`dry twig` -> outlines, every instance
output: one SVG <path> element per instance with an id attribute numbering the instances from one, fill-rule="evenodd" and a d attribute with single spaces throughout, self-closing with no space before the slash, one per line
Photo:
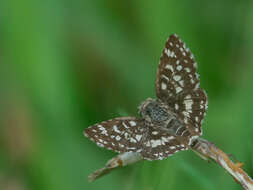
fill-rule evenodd
<path id="1" fill-rule="evenodd" d="M 241 168 L 243 164 L 241 163 L 235 163 L 231 161 L 228 155 L 218 148 L 212 143 L 204 139 L 200 138 L 199 138 L 194 141 L 194 142 L 191 147 L 193 151 L 199 155 L 199 156 L 205 160 L 211 159 L 213 161 L 217 163 L 227 171 L 235 180 L 238 183 L 246 190 L 253 190 L 253 181 L 242 168 Z M 123 153 L 113 158 L 106 163 L 105 167 L 95 171 L 89 177 L 89 181 L 93 181 L 117 168 L 119 168 L 139 161 L 143 159 L 139 153 L 129 152 L 125 153 Z"/>
<path id="2" fill-rule="evenodd" d="M 143 159 L 140 153 L 131 152 L 127 152 L 118 155 L 110 160 L 106 163 L 105 167 L 102 168 L 95 171 L 91 174 L 88 177 L 89 181 L 91 182 L 99 178 L 117 168 L 119 168 L 128 165 L 132 164 L 139 161 Z"/>
<path id="3" fill-rule="evenodd" d="M 253 190 L 253 181 L 243 169 L 241 168 L 243 164 L 241 163 L 235 163 L 231 161 L 228 155 L 218 148 L 212 143 L 204 139 L 200 138 L 198 138 L 192 146 L 192 149 L 196 152 L 201 155 L 205 158 L 208 158 L 219 164 L 222 167 L 234 178 L 236 182 L 240 184 L 244 189 L 249 190 Z"/>

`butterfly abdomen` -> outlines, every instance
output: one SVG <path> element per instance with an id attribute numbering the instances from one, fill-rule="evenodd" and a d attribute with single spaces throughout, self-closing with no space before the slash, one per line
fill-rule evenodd
<path id="1" fill-rule="evenodd" d="M 169 123 L 168 123 L 166 127 L 170 133 L 171 133 L 176 136 L 180 136 L 187 137 L 191 135 L 191 134 L 187 128 L 185 127 L 185 123 L 184 125 L 178 118 L 174 118 L 172 119 L 171 119 Z"/>

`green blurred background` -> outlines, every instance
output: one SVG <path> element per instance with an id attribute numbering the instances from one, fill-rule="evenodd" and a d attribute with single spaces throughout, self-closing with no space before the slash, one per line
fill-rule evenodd
<path id="1" fill-rule="evenodd" d="M 0 173 L 0 190 L 42 190 L 117 189 L 126 190 L 137 189 L 143 190 L 186 189 L 242 189 L 224 170 L 214 163 L 207 163 L 190 151 L 181 152 L 163 161 L 145 161 L 117 170 L 93 183 L 88 183 L 87 176 L 94 170 L 103 166 L 105 162 L 117 154 L 100 148 L 83 136 L 83 129 L 99 121 L 110 119 L 117 116 L 136 115 L 139 103 L 147 97 L 154 97 L 154 81 L 159 58 L 165 42 L 170 34 L 177 33 L 193 52 L 198 63 L 198 70 L 201 80 L 201 87 L 207 90 L 209 101 L 209 108 L 203 127 L 205 138 L 213 142 L 224 151 L 232 154 L 245 164 L 244 169 L 253 177 L 253 110 L 253 1 L 249 0 L 215 0 L 211 1 L 203 0 L 165 0 L 157 1 L 135 0 L 124 1 L 112 0 L 104 1 L 68 0 L 7 0 L 0 2 Z"/>

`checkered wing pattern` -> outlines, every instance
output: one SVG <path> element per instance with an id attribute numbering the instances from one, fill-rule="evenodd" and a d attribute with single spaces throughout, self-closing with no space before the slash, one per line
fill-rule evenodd
<path id="1" fill-rule="evenodd" d="M 147 125 L 142 119 L 138 119 L 134 117 L 120 117 L 122 118 L 117 118 L 107 121 L 102 122 L 89 127 L 84 131 L 84 134 L 93 141 L 99 146 L 119 153 L 126 152 L 138 152 L 142 155 L 144 159 L 151 160 L 161 160 L 175 153 L 180 150 L 185 150 L 188 148 L 187 144 L 182 137 L 181 141 L 179 137 L 173 136 L 166 131 L 160 130 Z"/>
<path id="2" fill-rule="evenodd" d="M 112 150 L 116 152 L 122 153 L 123 152 L 136 152 L 142 148 L 141 144 L 142 138 L 143 140 L 143 135 L 147 129 L 144 125 L 143 119 L 138 119 L 134 117 L 119 117 L 121 118 L 116 118 L 108 121 L 104 121 L 102 122 L 89 127 L 84 131 L 85 136 L 86 136 L 96 143 L 98 146 L 108 148 L 106 149 Z"/>
<path id="3" fill-rule="evenodd" d="M 146 137 L 143 141 L 143 149 L 141 153 L 144 158 L 144 159 L 151 160 L 161 160 L 179 151 L 186 150 L 188 149 L 188 142 L 184 141 L 187 139 L 169 134 L 167 131 L 159 130 L 158 130 L 154 128 L 150 128 L 150 130 L 146 132 Z"/>
<path id="4" fill-rule="evenodd" d="M 207 105 L 207 97 L 205 91 L 199 88 L 199 78 L 196 71 L 197 65 L 192 54 L 189 50 L 177 35 L 171 35 L 167 41 L 161 57 L 156 78 L 156 93 L 158 100 L 155 101 L 160 107 L 153 106 L 150 100 L 146 100 L 139 108 L 143 118 L 127 117 L 121 117 L 99 123 L 89 127 L 83 133 L 99 146 L 121 153 L 128 152 L 138 152 L 142 155 L 144 159 L 153 160 L 163 159 L 179 151 L 188 149 L 194 139 L 201 135 L 201 125 L 206 113 Z M 162 114 L 162 108 L 166 108 L 167 114 Z M 147 106 L 152 105 L 151 108 Z"/>
<path id="5" fill-rule="evenodd" d="M 203 90 L 199 88 L 199 79 L 198 75 L 196 71 L 197 67 L 197 64 L 192 53 L 190 51 L 176 34 L 170 36 L 165 45 L 160 61 L 157 73 L 156 82 L 156 93 L 158 98 L 169 105 L 172 111 L 176 113 L 179 117 L 191 130 L 194 135 L 201 135 L 201 124 L 207 109 L 207 98 L 206 94 Z"/>

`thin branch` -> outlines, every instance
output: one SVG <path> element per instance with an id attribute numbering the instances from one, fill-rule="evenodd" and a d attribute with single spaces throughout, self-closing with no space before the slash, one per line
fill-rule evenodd
<path id="1" fill-rule="evenodd" d="M 253 181 L 243 169 L 241 168 L 243 164 L 241 163 L 235 163 L 231 161 L 228 155 L 218 148 L 212 143 L 204 139 L 200 138 L 199 138 L 195 140 L 191 146 L 192 150 L 198 155 L 205 160 L 209 160 L 210 159 L 215 162 L 217 163 L 227 171 L 235 180 L 238 183 L 246 190 L 253 190 Z M 93 181 L 117 168 L 119 168 L 139 161 L 143 159 L 139 153 L 129 152 L 125 153 L 123 153 L 113 158 L 106 163 L 105 167 L 98 170 L 97 170 L 90 175 L 89 176 L 89 181 Z"/>
<path id="2" fill-rule="evenodd" d="M 128 165 L 132 164 L 141 160 L 143 160 L 143 159 L 140 153 L 131 152 L 128 152 L 120 154 L 115 157 L 111 159 L 106 163 L 105 167 L 102 168 L 95 171 L 91 174 L 88 177 L 89 181 L 92 182 L 97 179 L 108 173 L 117 168 L 119 168 Z"/>
<path id="3" fill-rule="evenodd" d="M 212 143 L 204 139 L 200 138 L 199 138 L 193 143 L 192 148 L 196 153 L 200 154 L 203 159 L 208 158 L 219 164 L 222 167 L 234 178 L 236 182 L 240 184 L 244 189 L 249 190 L 253 190 L 253 181 L 243 169 L 241 168 L 243 164 L 241 163 L 235 163 L 231 161 L 228 155 L 218 148 Z"/>

